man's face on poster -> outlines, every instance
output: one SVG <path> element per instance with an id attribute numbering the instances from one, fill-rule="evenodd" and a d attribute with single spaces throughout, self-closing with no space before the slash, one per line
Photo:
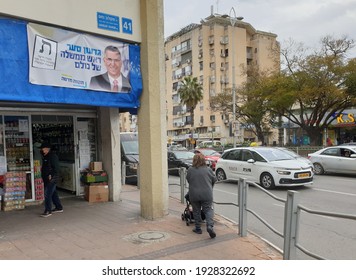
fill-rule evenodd
<path id="1" fill-rule="evenodd" d="M 121 56 L 118 52 L 114 52 L 109 50 L 107 50 L 105 54 L 104 61 L 105 65 L 110 76 L 116 78 L 120 76 L 121 72 L 122 63 Z"/>

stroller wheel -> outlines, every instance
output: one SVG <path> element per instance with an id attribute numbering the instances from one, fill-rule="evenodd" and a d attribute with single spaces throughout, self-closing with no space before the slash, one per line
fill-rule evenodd
<path id="1" fill-rule="evenodd" d="M 184 221 L 185 220 L 184 215 L 183 213 L 181 216 L 182 221 Z"/>
<path id="2" fill-rule="evenodd" d="M 189 226 L 190 225 L 189 221 L 186 221 L 186 225 Z"/>

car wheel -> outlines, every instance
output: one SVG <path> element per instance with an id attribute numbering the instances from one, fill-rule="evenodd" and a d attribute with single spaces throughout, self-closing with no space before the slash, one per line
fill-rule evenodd
<path id="1" fill-rule="evenodd" d="M 263 173 L 260 178 L 260 184 L 263 188 L 268 189 L 273 189 L 275 186 L 274 180 L 271 174 L 267 173 Z"/>
<path id="2" fill-rule="evenodd" d="M 324 169 L 321 164 L 317 163 L 312 164 L 314 165 L 314 173 L 317 175 L 322 175 L 324 173 Z"/>
<path id="3" fill-rule="evenodd" d="M 221 181 L 226 180 L 226 176 L 225 172 L 221 169 L 218 169 L 216 172 L 216 176 L 218 181 Z"/>

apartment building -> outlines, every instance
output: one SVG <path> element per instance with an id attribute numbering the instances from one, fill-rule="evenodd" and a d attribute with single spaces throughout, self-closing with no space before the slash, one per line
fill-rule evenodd
<path id="1" fill-rule="evenodd" d="M 279 47 L 276 34 L 256 30 L 252 25 L 242 20 L 238 20 L 233 26 L 229 16 L 225 15 L 212 14 L 198 24 L 191 24 L 168 37 L 165 42 L 166 62 L 166 112 L 168 141 L 180 143 L 184 146 L 195 145 L 202 141 L 210 139 L 220 140 L 224 144 L 233 143 L 234 138 L 237 144 L 247 140 L 253 141 L 257 140 L 252 132 L 252 129 L 239 122 L 232 122 L 232 114 L 227 112 L 213 112 L 210 107 L 210 98 L 226 90 L 232 89 L 234 82 L 236 90 L 247 78 L 244 69 L 253 65 L 258 66 L 260 70 L 273 69 L 279 69 L 279 60 L 272 53 L 272 48 Z M 182 80 L 186 76 L 197 77 L 199 82 L 202 86 L 204 95 L 203 99 L 197 106 L 194 113 L 194 125 L 192 129 L 190 112 L 180 102 L 178 91 Z M 274 136 L 269 136 L 269 142 L 275 141 Z"/>

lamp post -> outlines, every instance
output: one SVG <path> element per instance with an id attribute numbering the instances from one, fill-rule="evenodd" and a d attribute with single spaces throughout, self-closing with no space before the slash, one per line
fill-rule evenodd
<path id="1" fill-rule="evenodd" d="M 235 130 L 236 130 L 236 94 L 235 75 L 235 48 L 234 44 L 235 40 L 234 35 L 234 28 L 237 21 L 237 20 L 241 20 L 244 18 L 242 17 L 236 17 L 236 13 L 234 8 L 232 7 L 229 14 L 230 21 L 232 28 L 232 87 L 233 107 L 232 119 L 233 145 L 234 149 L 236 146 Z"/>

